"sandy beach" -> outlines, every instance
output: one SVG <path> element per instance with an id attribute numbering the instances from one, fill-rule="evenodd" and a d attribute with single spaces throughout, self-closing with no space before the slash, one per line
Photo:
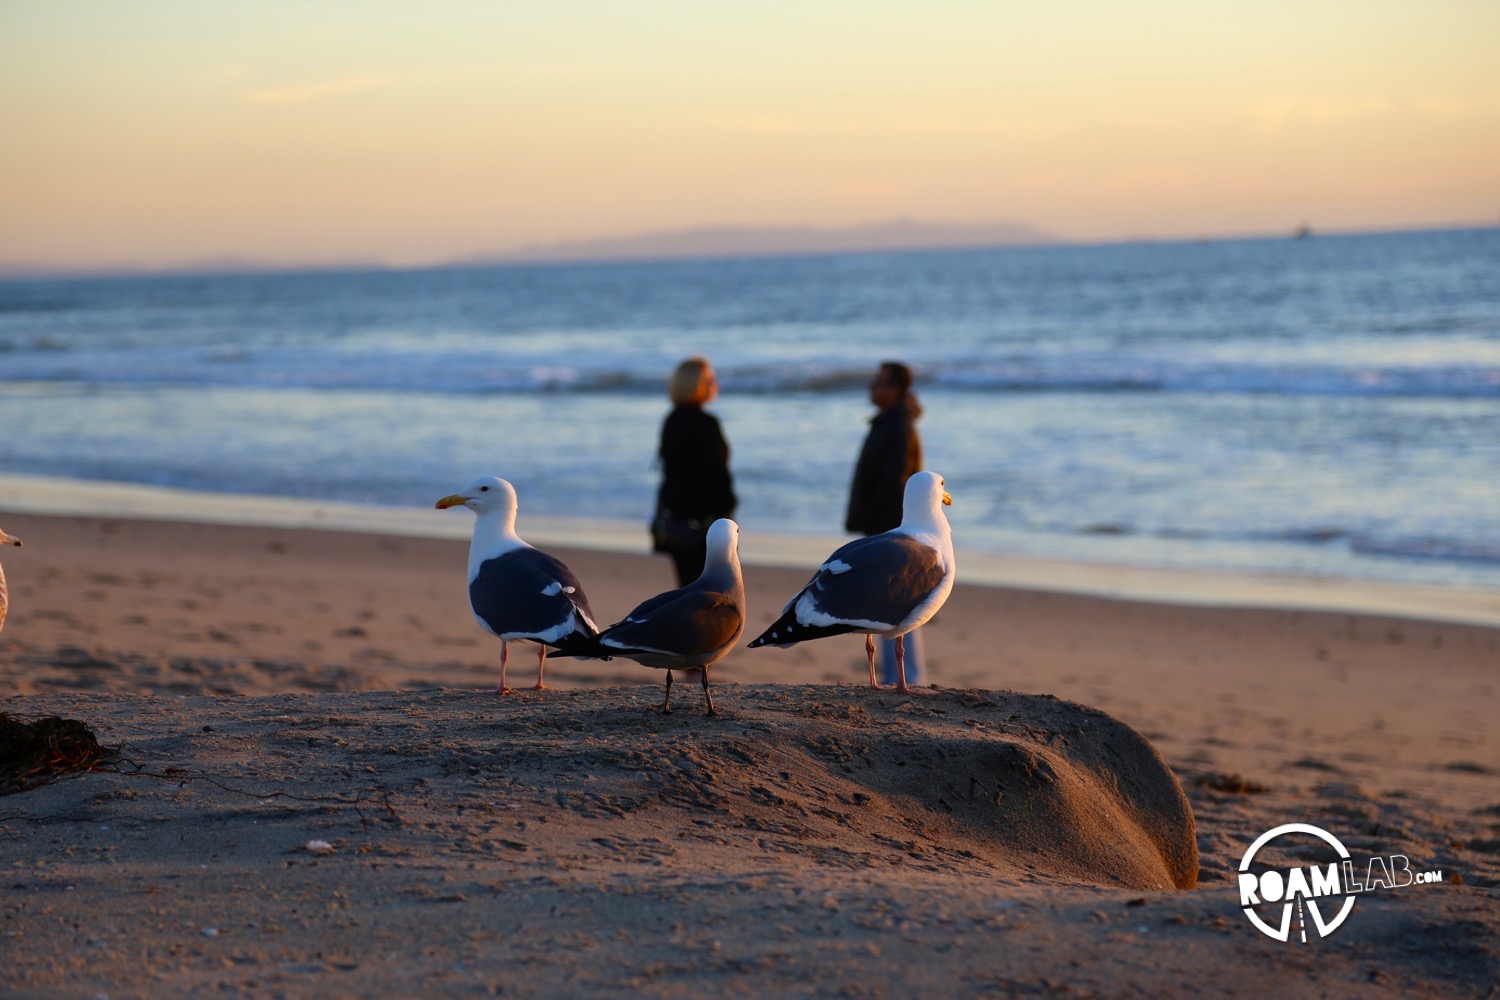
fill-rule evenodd
<path id="1" fill-rule="evenodd" d="M 2 993 L 18 996 L 762 995 L 1375 996 L 1488 996 L 1500 989 L 1500 628 L 1428 617 L 1133 600 L 965 581 L 925 632 L 932 698 L 866 690 L 860 639 L 828 639 L 785 650 L 737 650 L 713 670 L 720 719 L 705 718 L 695 689 L 679 687 L 672 716 L 659 715 L 661 673 L 627 662 L 548 661 L 550 690 L 495 697 L 499 645 L 476 626 L 466 604 L 462 538 L 10 512 L 0 523 L 27 544 L 2 553 L 12 605 L 0 639 L 0 709 L 22 719 L 54 714 L 83 721 L 121 755 L 111 770 L 79 774 L 0 799 L 0 863 L 4 876 Z M 1356 856 L 1401 856 L 1444 881 L 1366 893 L 1337 932 L 1307 943 L 1271 941 L 1242 914 L 1235 870 L 1257 836 L 1289 822 L 1331 831 Z M 583 580 L 599 618 L 611 621 L 671 583 L 668 562 L 639 553 L 550 546 Z M 769 622 L 811 567 L 746 565 L 751 632 Z M 512 683 L 526 679 L 534 659 L 526 646 L 512 660 Z"/>

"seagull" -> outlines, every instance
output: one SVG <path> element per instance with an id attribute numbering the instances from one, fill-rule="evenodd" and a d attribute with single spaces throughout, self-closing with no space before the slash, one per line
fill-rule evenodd
<path id="1" fill-rule="evenodd" d="M 497 694 L 508 693 L 505 683 L 509 641 L 528 640 L 539 644 L 537 690 L 545 689 L 543 674 L 547 646 L 562 648 L 595 637 L 599 632 L 579 581 L 561 561 L 529 545 L 516 534 L 517 495 L 511 483 L 495 477 L 481 477 L 460 492 L 436 501 L 436 510 L 464 506 L 476 512 L 468 566 L 469 596 L 473 614 L 481 626 L 501 640 L 501 676 Z"/>
<path id="2" fill-rule="evenodd" d="M 8 594 L 3 569 L 0 567 L 0 629 L 3 629 L 8 607 Z M 20 538 L 10 535 L 0 528 L 0 545 L 8 545 L 23 546 Z"/>
<path id="3" fill-rule="evenodd" d="M 709 688 L 709 667 L 729 652 L 742 634 L 746 616 L 746 603 L 738 550 L 739 527 L 733 520 L 720 518 L 710 526 L 707 535 L 707 554 L 702 574 L 688 586 L 665 592 L 640 604 L 625 617 L 592 640 L 552 652 L 548 657 L 569 656 L 605 659 L 621 656 L 667 672 L 662 714 L 671 714 L 670 697 L 674 669 L 700 668 L 708 716 L 716 715 Z"/>
<path id="4" fill-rule="evenodd" d="M 749 648 L 770 645 L 784 647 L 803 641 L 848 633 L 864 633 L 872 689 L 880 689 L 875 676 L 873 634 L 894 638 L 898 669 L 897 690 L 902 693 L 928 693 L 906 685 L 904 635 L 931 619 L 952 592 L 956 569 L 950 527 L 941 507 L 953 503 L 941 476 L 926 470 L 909 477 L 903 493 L 903 522 L 895 529 L 852 541 L 834 551 L 818 569 L 811 580 L 786 604 L 781 615 Z"/>

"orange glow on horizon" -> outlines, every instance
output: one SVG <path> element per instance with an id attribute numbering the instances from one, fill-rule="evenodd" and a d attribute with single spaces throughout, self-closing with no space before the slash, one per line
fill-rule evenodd
<path id="1" fill-rule="evenodd" d="M 1304 220 L 1323 230 L 1495 222 L 1500 204 L 1500 67 L 1490 50 L 1500 31 L 1500 7 L 1450 0 L 1422 6 L 1378 2 L 1353 9 L 1276 3 L 1236 12 L 1160 0 L 1140 9 L 1086 1 L 1029 11 L 982 3 L 766 5 L 717 12 L 660 0 L 625 6 L 594 0 L 555 10 L 517 10 L 455 0 L 408 8 L 268 3 L 245 7 L 144 2 L 120 7 L 64 1 L 0 7 L 0 116 L 8 146 L 0 162 L 0 264 L 166 263 L 233 254 L 299 263 L 352 259 L 414 265 L 541 243 L 710 225 L 850 225 L 900 217 L 945 222 L 1017 221 L 1077 241 L 1286 231 Z"/>

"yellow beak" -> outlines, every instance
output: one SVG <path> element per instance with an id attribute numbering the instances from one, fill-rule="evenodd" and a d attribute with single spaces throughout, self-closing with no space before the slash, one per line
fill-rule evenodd
<path id="1" fill-rule="evenodd" d="M 952 506 L 952 499 L 950 494 L 945 490 L 942 495 L 942 503 L 948 506 Z"/>
<path id="2" fill-rule="evenodd" d="M 436 502 L 435 509 L 441 510 L 465 504 L 469 498 L 458 494 L 453 494 L 445 497 Z"/>

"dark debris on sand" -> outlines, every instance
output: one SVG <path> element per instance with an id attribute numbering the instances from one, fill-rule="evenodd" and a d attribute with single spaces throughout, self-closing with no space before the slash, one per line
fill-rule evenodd
<path id="1" fill-rule="evenodd" d="M 81 721 L 53 716 L 43 716 L 27 721 L 0 711 L 0 795 L 14 794 L 35 788 L 65 774 L 93 769 L 113 759 L 115 749 L 102 746 L 93 732 Z"/>

